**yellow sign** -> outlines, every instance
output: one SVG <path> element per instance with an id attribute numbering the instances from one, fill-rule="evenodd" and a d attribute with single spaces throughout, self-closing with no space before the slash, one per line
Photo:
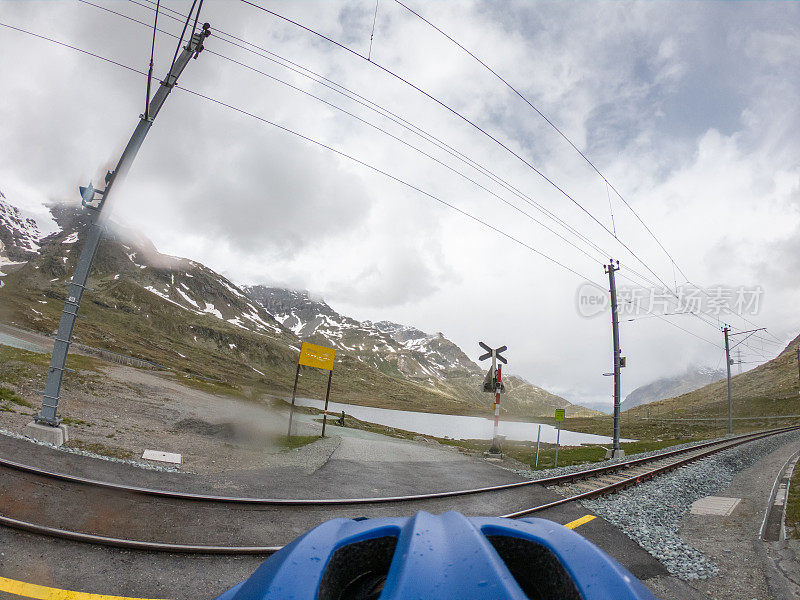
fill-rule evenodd
<path id="1" fill-rule="evenodd" d="M 555 414 L 555 420 L 558 421 L 564 421 L 565 419 L 565 409 L 556 409 Z"/>
<path id="2" fill-rule="evenodd" d="M 335 349 L 325 347 L 304 342 L 303 341 L 299 360 L 299 364 L 326 370 L 332 371 L 334 366 Z"/>

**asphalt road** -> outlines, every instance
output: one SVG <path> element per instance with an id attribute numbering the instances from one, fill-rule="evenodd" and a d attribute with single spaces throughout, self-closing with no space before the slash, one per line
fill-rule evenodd
<path id="1" fill-rule="evenodd" d="M 250 506 L 181 501 L 93 488 L 3 470 L 0 480 L 0 511 L 9 516 L 67 529 L 137 539 L 201 544 L 282 545 L 313 526 L 333 517 L 408 516 L 422 509 L 436 514 L 454 509 L 468 515 L 499 515 L 556 499 L 556 493 L 538 486 L 472 496 L 366 506 L 300 507 Z M 393 440 L 345 438 L 325 465 L 310 476 L 283 468 L 227 473 L 214 477 L 147 471 L 130 466 L 65 453 L 0 435 L 0 456 L 49 469 L 111 481 L 196 492 L 277 497 L 327 497 L 396 495 L 457 489 L 517 481 L 517 476 L 488 463 L 439 448 Z M 56 540 L 3 528 L 0 532 L 0 577 L 71 590 L 141 598 L 212 598 L 247 576 L 264 560 L 260 557 L 185 556 L 127 551 Z M 661 565 L 610 524 L 597 517 L 576 530 L 612 555 L 642 580 L 665 574 Z M 565 505 L 537 515 L 564 524 L 588 514 L 580 505 Z"/>

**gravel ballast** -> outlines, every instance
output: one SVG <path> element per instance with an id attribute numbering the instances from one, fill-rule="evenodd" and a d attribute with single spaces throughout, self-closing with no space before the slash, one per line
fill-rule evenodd
<path id="1" fill-rule="evenodd" d="M 610 496 L 584 501 L 583 505 L 616 526 L 664 565 L 671 575 L 684 580 L 704 579 L 718 574 L 718 566 L 699 551 L 685 542 L 678 533 L 682 517 L 696 500 L 711 495 L 729 486 L 736 474 L 748 468 L 761 458 L 787 443 L 800 439 L 800 432 L 793 431 L 734 447 Z"/>

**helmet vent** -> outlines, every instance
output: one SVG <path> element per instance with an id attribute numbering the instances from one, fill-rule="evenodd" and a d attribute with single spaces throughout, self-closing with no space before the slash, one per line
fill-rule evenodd
<path id="1" fill-rule="evenodd" d="M 550 549 L 540 544 L 524 539 L 499 535 L 488 535 L 487 538 L 506 565 L 519 586 L 530 600 L 582 600 L 582 597 L 569 574 L 555 555 Z"/>
<path id="2" fill-rule="evenodd" d="M 330 559 L 322 577 L 317 596 L 318 600 L 377 600 L 383 589 L 397 543 L 397 536 L 384 536 L 346 545 L 336 550 Z"/>

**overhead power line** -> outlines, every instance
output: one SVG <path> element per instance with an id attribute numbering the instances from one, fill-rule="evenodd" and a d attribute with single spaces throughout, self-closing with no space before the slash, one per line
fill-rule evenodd
<path id="1" fill-rule="evenodd" d="M 572 234 L 594 248 L 604 260 L 610 253 L 601 248 L 583 233 L 490 169 L 447 143 L 437 136 L 402 117 L 398 114 L 343 85 L 259 45 L 216 28 L 215 35 L 217 39 L 260 57 L 309 79 L 390 120 L 414 135 L 436 146 L 456 159 L 466 164 L 527 203 Z M 79 1 L 137 22 L 139 21 L 128 16 L 84 0 Z M 154 9 L 134 0 L 127 0 L 133 4 L 153 10 Z M 154 5 L 156 0 L 143 0 Z M 170 11 L 177 15 L 184 17 L 180 12 Z"/>
<path id="2" fill-rule="evenodd" d="M 495 70 L 451 36 L 420 14 L 399 0 L 393 0 L 398 4 L 434 29 L 466 53 L 491 73 L 532 109 L 576 151 L 584 160 L 602 179 L 636 217 L 642 225 L 661 248 L 670 260 L 686 279 L 686 276 L 666 248 L 638 214 L 600 170 L 596 166 L 556 124 L 536 107 L 532 102 Z"/>
<path id="3" fill-rule="evenodd" d="M 385 130 L 330 102 L 247 64 L 217 52 L 206 51 L 259 74 L 319 101 L 377 130 L 420 153 L 471 182 L 555 235 L 568 244 L 599 264 L 610 254 L 586 236 L 565 221 L 485 167 L 426 131 L 387 109 L 368 100 L 368 104 L 344 94 L 348 98 L 385 117 L 384 111 L 392 115 L 389 119 L 413 133 L 432 143 L 455 158 L 476 169 L 539 211 L 596 251 L 603 260 L 594 257 L 553 229 L 476 181 L 422 150 Z M 254 51 L 241 44 L 250 45 L 274 56 L 278 55 L 252 43 L 232 35 L 222 30 L 216 30 L 217 38 L 284 67 L 281 63 Z M 140 24 L 147 25 L 142 21 L 107 8 L 92 3 L 86 0 L 79 1 Z M 653 287 L 659 285 L 627 264 L 627 271 Z M 365 98 L 337 83 L 315 74 L 352 94 Z M 170 11 L 176 15 L 170 17 L 180 22 L 186 15 L 175 11 Z M 315 73 L 281 56 L 281 59 L 310 72 Z M 133 0 L 128 0 L 134 4 L 152 10 L 152 8 Z M 242 44 L 225 40 L 224 36 L 231 37 L 242 42 Z M 143 0 L 151 4 L 155 4 L 154 0 Z M 330 86 L 326 85 L 330 89 L 342 93 Z M 292 68 L 294 72 L 306 75 Z"/>
<path id="4" fill-rule="evenodd" d="M 393 0 L 399 5 L 425 23 L 463 51 L 492 74 L 534 111 L 564 140 L 573 148 L 604 182 L 608 191 L 609 187 L 636 218 L 669 259 L 673 266 L 687 282 L 689 278 L 661 241 L 627 200 L 599 169 L 594 163 L 553 121 L 531 102 L 528 98 L 492 67 L 442 29 L 421 14 L 400 0 Z M 728 311 L 751 325 L 757 325 L 742 315 L 741 315 Z M 617 237 L 616 229 L 613 225 L 614 218 L 612 209 L 611 215 L 613 231 L 612 236 Z M 776 341 L 781 342 L 774 334 L 770 333 Z M 609 205 L 611 205 L 611 200 L 609 195 Z"/>
<path id="5" fill-rule="evenodd" d="M 591 278 L 564 264 L 516 237 L 418 186 L 343 151 L 278 123 L 274 122 L 236 106 L 189 88 L 176 85 L 175 87 L 190 94 L 234 111 L 276 128 L 334 153 L 398 183 L 425 196 L 483 226 L 488 228 L 567 271 L 590 282 Z M 0 22 L 0 26 L 4 26 L 78 51 L 92 56 L 142 75 L 146 77 L 146 72 L 127 66 L 107 58 L 32 32 Z"/>
<path id="6" fill-rule="evenodd" d="M 519 154 L 497 138 L 474 122 L 451 107 L 447 104 L 405 78 L 380 64 L 370 60 L 365 56 L 343 44 L 307 26 L 248 0 L 240 0 L 241 2 L 289 23 L 342 49 L 354 56 L 365 61 L 422 94 L 444 108 L 499 145 L 540 176 L 560 193 L 578 207 L 611 236 L 628 252 L 668 290 L 672 289 L 644 260 L 587 209 L 554 181 Z M 710 325 L 715 326 L 698 315 L 699 319 Z"/>
<path id="7" fill-rule="evenodd" d="M 482 165 L 427 131 L 415 125 L 401 116 L 334 81 L 327 78 L 299 64 L 249 41 L 221 30 L 216 30 L 218 39 L 277 64 L 283 68 L 287 68 L 332 90 L 396 123 L 410 132 L 433 144 L 442 150 L 473 168 L 530 205 L 596 251 L 604 259 L 611 254 L 600 247 L 587 236 L 496 174 Z M 224 55 L 217 53 L 216 54 L 292 88 L 328 104 L 328 102 L 319 98 L 283 81 Z M 519 211 L 549 231 L 591 258 L 599 262 L 598 257 L 593 257 L 552 229 L 518 208 L 511 205 L 514 209 Z M 658 287 L 658 284 L 626 264 L 627 271 L 653 287 Z M 656 277 L 661 285 L 668 289 L 670 288 L 637 254 L 636 256 L 628 247 L 628 251 Z M 139 22 L 135 19 L 103 7 L 97 6 L 86 0 L 78 0 L 134 21 Z M 134 0 L 128 0 L 133 4 L 153 10 L 153 8 Z M 183 19 L 186 15 L 176 11 L 170 11 Z M 151 5 L 157 4 L 154 0 L 143 0 Z M 716 324 L 705 322 L 715 328 Z M 237 42 L 226 39 L 226 37 L 231 38 Z M 393 134 L 386 134 L 397 139 Z M 342 111 L 352 116 L 348 111 Z M 443 165 L 447 168 L 453 170 L 449 166 Z M 386 132 L 380 127 L 379 131 Z M 508 202 L 501 198 L 504 203 Z M 256 48 L 258 52 L 251 49 Z M 361 120 L 358 116 L 354 118 Z M 412 145 L 414 149 L 420 150 Z M 181 20 L 176 17 L 171 18 Z"/>
<path id="8" fill-rule="evenodd" d="M 601 221 L 563 188 L 529 161 L 498 138 L 476 123 L 446 103 L 404 77 L 400 75 L 343 44 L 313 29 L 280 14 L 248 0 L 240 0 L 241 2 L 278 18 L 310 33 L 344 50 L 354 56 L 376 67 L 385 73 L 414 89 L 462 120 L 501 147 L 537 174 L 594 221 L 598 225 L 614 238 L 656 278 L 660 280 L 657 274 L 623 241 L 619 238 Z"/>
<path id="9" fill-rule="evenodd" d="M 409 182 L 331 146 L 233 105 L 191 89 L 175 86 L 186 92 L 277 128 L 337 154 L 390 179 L 435 201 L 486 227 L 519 245 L 533 252 L 569 272 L 597 285 L 591 278 L 550 257 L 529 244 L 493 225 Z M 62 46 L 146 77 L 148 73 L 109 58 L 28 30 L 0 22 L 1 26 Z M 697 338 L 712 344 L 716 344 L 696 334 L 673 323 L 660 315 L 653 314 L 665 322 Z"/>
<path id="10" fill-rule="evenodd" d="M 557 231 L 479 182 L 420 148 L 406 141 L 383 128 L 327 100 L 250 65 L 221 53 L 206 48 L 206 53 L 220 58 L 247 69 L 309 97 L 326 105 L 393 139 L 399 143 L 415 151 L 466 180 L 545 229 L 598 264 L 602 264 L 600 260 Z M 129 16 L 85 0 L 78 1 L 113 14 L 144 26 L 150 26 L 145 22 Z M 548 216 L 551 214 L 538 204 L 531 200 L 530 204 Z M 160 28 L 159 32 L 178 39 L 178 36 Z M 598 248 L 601 257 L 608 253 Z"/>

